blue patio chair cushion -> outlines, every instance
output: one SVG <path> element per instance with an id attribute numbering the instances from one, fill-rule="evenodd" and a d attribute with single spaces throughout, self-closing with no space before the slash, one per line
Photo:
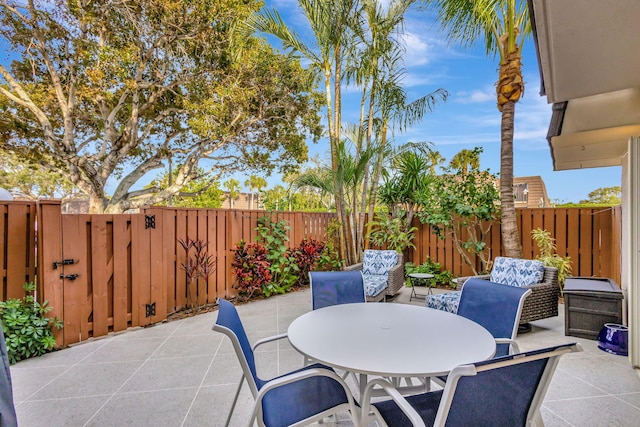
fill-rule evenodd
<path id="1" fill-rule="evenodd" d="M 341 271 L 319 272 L 313 271 L 309 273 L 312 296 L 312 310 L 334 305 L 352 303 L 365 302 L 365 286 L 363 283 L 363 274 L 359 271 Z"/>
<path id="2" fill-rule="evenodd" d="M 377 295 L 385 290 L 388 286 L 388 275 L 365 275 L 364 278 L 364 287 L 366 296 L 372 297 Z"/>
<path id="3" fill-rule="evenodd" d="M 431 295 L 426 298 L 426 305 L 427 307 L 441 310 L 456 314 L 457 313 L 460 300 L 461 293 L 462 292 L 458 291 L 444 293 Z"/>
<path id="4" fill-rule="evenodd" d="M 364 251 L 362 272 L 365 276 L 370 275 L 388 275 L 388 271 L 397 265 L 398 259 L 398 253 L 393 250 L 371 250 L 369 249 Z"/>
<path id="5" fill-rule="evenodd" d="M 544 274 L 544 265 L 542 261 L 502 257 L 496 257 L 492 269 L 489 280 L 492 282 L 513 286 L 525 286 L 542 282 Z"/>
<path id="6" fill-rule="evenodd" d="M 318 376 L 309 378 L 278 387 L 266 393 L 262 401 L 263 419 L 266 426 L 288 426 L 297 422 L 346 402 L 347 398 L 345 391 L 337 381 L 327 377 Z M 292 372 L 296 372 L 316 368 L 333 369 L 321 364 L 315 364 Z M 300 396 L 306 397 L 302 400 Z"/>
<path id="7" fill-rule="evenodd" d="M 407 402 L 418 412 L 426 426 L 433 426 L 434 424 L 439 404 L 444 390 L 438 390 L 433 392 L 415 395 L 406 397 Z M 414 427 L 409 419 L 400 408 L 393 400 L 388 400 L 373 404 L 378 410 L 381 416 L 389 426 L 400 427 Z"/>
<path id="8" fill-rule="evenodd" d="M 514 339 L 520 317 L 520 310 L 524 296 L 532 291 L 526 288 L 506 285 L 475 278 L 471 278 L 464 284 L 456 313 L 481 325 L 491 333 L 494 338 L 501 338 Z M 509 354 L 509 344 L 501 344 L 497 346 L 495 356 L 503 356 Z"/>

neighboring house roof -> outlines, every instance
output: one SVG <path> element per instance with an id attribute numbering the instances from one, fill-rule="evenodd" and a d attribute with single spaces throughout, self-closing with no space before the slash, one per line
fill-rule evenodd
<path id="1" fill-rule="evenodd" d="M 538 208 L 553 207 L 547 193 L 545 183 L 541 176 L 527 176 L 525 177 L 513 177 L 513 189 L 515 200 L 515 208 Z M 495 182 L 496 187 L 499 188 L 500 184 L 499 178 L 497 178 Z"/>
<path id="2" fill-rule="evenodd" d="M 514 177 L 513 181 L 514 187 L 514 193 L 516 194 L 515 207 L 540 208 L 544 208 L 552 206 L 547 193 L 545 184 L 541 176 L 528 176 L 526 177 Z"/>
<path id="3" fill-rule="evenodd" d="M 248 209 L 257 210 L 265 210 L 262 202 L 262 198 L 256 194 L 246 193 L 240 193 L 238 197 L 233 200 L 233 209 L 248 210 Z M 229 196 L 229 192 L 223 192 L 224 197 L 221 209 L 231 209 L 231 205 Z"/>
<path id="4" fill-rule="evenodd" d="M 541 95 L 546 95 L 547 101 L 553 104 L 553 114 L 548 134 L 548 139 L 553 159 L 554 170 L 561 170 L 621 165 L 621 157 L 626 151 L 629 137 L 640 135 L 640 37 L 637 30 L 640 19 L 640 0 L 603 1 L 599 0 L 581 0 L 579 4 L 569 1 L 545 0 L 528 0 L 541 76 Z"/>

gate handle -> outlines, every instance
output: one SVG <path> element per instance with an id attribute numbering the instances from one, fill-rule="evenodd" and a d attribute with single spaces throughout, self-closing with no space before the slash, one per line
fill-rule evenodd
<path id="1" fill-rule="evenodd" d="M 54 261 L 53 264 L 53 269 L 57 269 L 59 265 L 70 265 L 75 263 L 74 259 L 64 259 L 61 261 Z"/>
<path id="2" fill-rule="evenodd" d="M 62 279 L 67 279 L 72 281 L 76 279 L 79 275 L 77 274 L 73 274 L 65 275 L 61 274 L 60 277 Z"/>

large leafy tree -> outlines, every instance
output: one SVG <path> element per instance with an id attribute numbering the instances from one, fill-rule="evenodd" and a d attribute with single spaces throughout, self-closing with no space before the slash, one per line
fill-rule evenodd
<path id="1" fill-rule="evenodd" d="M 307 158 L 306 137 L 319 138 L 320 129 L 313 83 L 297 62 L 275 53 L 265 41 L 239 34 L 240 23 L 261 6 L 258 0 L 159 0 L 82 2 L 0 0 L 0 35 L 15 51 L 11 68 L 0 64 L 0 140 L 5 148 L 14 149 L 67 175 L 73 184 L 89 197 L 92 212 L 115 212 L 163 201 L 180 191 L 191 181 L 205 179 L 212 182 L 231 172 L 257 170 L 267 173 L 277 168 L 283 171 Z M 170 186 L 135 189 L 143 175 L 163 167 L 171 161 L 179 165 Z M 108 185 L 116 188 L 110 196 L 104 191 Z"/>
<path id="2" fill-rule="evenodd" d="M 220 188 L 219 182 L 211 182 L 205 178 L 194 180 L 191 181 L 181 189 L 179 193 L 171 197 L 166 201 L 158 203 L 158 205 L 191 208 L 220 208 L 225 198 L 223 191 Z M 148 186 L 158 188 L 165 188 L 170 185 L 169 175 L 165 174 L 160 177 L 152 181 Z"/>
<path id="3" fill-rule="evenodd" d="M 514 163 L 513 148 L 515 106 L 524 92 L 524 82 L 522 76 L 522 49 L 524 41 L 531 33 L 531 27 L 526 0 L 422 0 L 427 4 L 434 7 L 441 26 L 446 30 L 450 40 L 470 47 L 480 40 L 484 42 L 487 54 L 499 56 L 499 76 L 496 86 L 497 106 L 502 115 L 501 126 L 501 156 L 500 179 L 501 221 L 503 246 L 507 256 L 522 257 L 522 250 L 517 227 L 513 191 L 513 167 Z"/>
<path id="4" fill-rule="evenodd" d="M 622 191 L 621 186 L 614 186 L 610 187 L 598 188 L 592 191 L 588 195 L 588 199 L 579 201 L 581 203 L 591 203 L 613 205 L 617 205 L 621 204 L 621 197 Z"/>
<path id="5" fill-rule="evenodd" d="M 426 185 L 421 186 L 415 197 L 420 207 L 416 214 L 423 224 L 428 224 L 437 235 L 442 238 L 449 236 L 452 240 L 457 251 L 465 263 L 470 266 L 474 274 L 478 273 L 478 260 L 482 272 L 490 271 L 491 254 L 486 245 L 486 237 L 490 231 L 493 220 L 497 217 L 500 207 L 498 203 L 499 198 L 495 184 L 497 177 L 488 171 L 479 169 L 479 162 L 471 158 L 479 159 L 481 148 L 475 148 L 462 155 L 473 161 L 466 164 L 458 164 L 452 161 L 444 170 L 444 174 L 436 176 Z"/>
<path id="6" fill-rule="evenodd" d="M 24 161 L 20 154 L 3 150 L 0 154 L 0 187 L 4 188 L 21 198 L 25 198 L 35 200 L 42 197 L 47 198 L 54 198 L 67 199 L 72 197 L 77 194 L 77 190 L 68 179 L 65 175 L 55 170 L 45 167 L 40 164 L 28 161 Z"/>

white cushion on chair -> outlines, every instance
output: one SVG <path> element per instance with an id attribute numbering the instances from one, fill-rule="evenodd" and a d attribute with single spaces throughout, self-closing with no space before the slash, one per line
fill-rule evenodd
<path id="1" fill-rule="evenodd" d="M 456 314 L 458 309 L 460 299 L 461 291 L 453 291 L 455 292 L 450 292 L 432 295 L 429 295 L 426 299 L 426 306 L 430 308 L 438 309 Z"/>
<path id="2" fill-rule="evenodd" d="M 371 297 L 375 296 L 382 292 L 387 288 L 388 284 L 388 275 L 363 275 L 364 281 L 364 285 L 365 295 Z"/>
<path id="3" fill-rule="evenodd" d="M 496 257 L 492 269 L 489 280 L 492 282 L 514 286 L 525 286 L 542 282 L 544 275 L 544 264 L 540 261 L 514 258 L 500 257 Z"/>
<path id="4" fill-rule="evenodd" d="M 398 259 L 398 253 L 393 250 L 365 250 L 364 253 L 362 270 L 365 277 L 369 275 L 382 275 L 387 276 L 389 270 L 396 266 Z"/>

